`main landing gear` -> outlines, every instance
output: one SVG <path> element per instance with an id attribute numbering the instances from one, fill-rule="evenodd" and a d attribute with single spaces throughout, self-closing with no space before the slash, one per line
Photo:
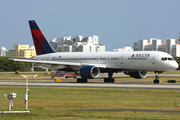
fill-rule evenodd
<path id="1" fill-rule="evenodd" d="M 108 73 L 108 78 L 104 78 L 104 83 L 114 83 L 115 79 L 114 81 L 114 78 L 112 78 L 113 73 L 109 72 L 111 73 Z"/>
<path id="2" fill-rule="evenodd" d="M 87 83 L 87 78 L 77 78 L 77 83 Z"/>
<path id="3" fill-rule="evenodd" d="M 109 72 L 111 73 L 108 73 L 108 78 L 104 78 L 104 83 L 114 83 L 115 79 L 114 81 L 114 78 L 112 78 L 113 72 Z M 77 78 L 77 83 L 87 83 L 88 79 L 87 81 L 87 78 L 81 77 L 83 78 Z"/>
<path id="4" fill-rule="evenodd" d="M 154 72 L 156 76 L 156 77 L 154 81 L 153 80 L 154 84 L 158 84 L 159 82 L 159 73 L 161 73 L 156 71 Z"/>

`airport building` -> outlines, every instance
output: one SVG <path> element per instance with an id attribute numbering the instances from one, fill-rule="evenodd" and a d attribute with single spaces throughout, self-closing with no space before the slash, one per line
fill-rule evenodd
<path id="1" fill-rule="evenodd" d="M 29 47 L 29 45 L 14 45 L 14 49 L 6 51 L 6 56 L 9 57 L 19 57 L 30 58 L 36 55 L 36 52 L 34 46 Z"/>
<path id="2" fill-rule="evenodd" d="M 122 48 L 113 49 L 112 51 L 116 52 L 125 51 L 133 51 L 133 49 L 132 48 L 128 46 L 125 46 Z"/>
<path id="3" fill-rule="evenodd" d="M 93 36 L 84 37 L 80 35 L 79 36 L 71 37 L 63 37 L 59 39 L 55 38 L 50 41 L 50 44 L 53 49 L 57 52 L 103 52 L 105 51 L 105 47 L 104 45 L 100 45 L 98 44 L 99 42 L 98 36 L 93 35 Z"/>
<path id="4" fill-rule="evenodd" d="M 7 51 L 5 47 L 4 46 L 0 48 L 0 56 L 6 56 L 6 51 Z"/>
<path id="5" fill-rule="evenodd" d="M 168 53 L 174 57 L 180 57 L 180 43 L 176 42 L 178 41 L 174 39 L 164 39 L 162 44 L 161 39 L 154 38 L 150 38 L 146 40 L 139 40 L 138 42 L 134 43 L 134 51 L 162 51 Z"/>

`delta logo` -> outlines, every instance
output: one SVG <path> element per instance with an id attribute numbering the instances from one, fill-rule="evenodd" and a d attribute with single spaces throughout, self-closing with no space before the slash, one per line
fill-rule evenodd
<path id="1" fill-rule="evenodd" d="M 134 54 L 130 57 L 132 58 L 137 57 L 149 57 L 151 55 L 149 54 Z"/>

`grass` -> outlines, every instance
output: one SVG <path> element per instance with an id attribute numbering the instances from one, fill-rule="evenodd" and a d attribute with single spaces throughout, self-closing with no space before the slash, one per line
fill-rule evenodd
<path id="1" fill-rule="evenodd" d="M 29 87 L 30 91 L 29 92 L 29 110 L 31 111 L 31 115 L 21 114 L 0 114 L 0 119 L 11 119 L 15 120 L 24 119 L 57 119 L 68 120 L 75 119 L 80 120 L 89 119 L 98 119 L 102 120 L 107 119 L 118 119 L 131 120 L 140 119 L 144 120 L 145 119 L 150 120 L 159 119 L 163 119 L 167 120 L 172 119 L 180 119 L 180 114 L 176 113 L 171 113 L 149 112 L 134 112 L 130 111 L 118 112 L 98 112 L 78 111 L 78 109 L 137 109 L 160 110 L 173 110 L 180 111 L 180 92 L 177 90 L 147 90 L 129 89 L 93 88 L 74 88 L 42 87 Z M 20 110 L 25 110 L 25 105 L 23 99 L 23 94 L 25 94 L 25 87 L 12 87 L 0 86 L 0 111 L 4 111 L 8 109 L 9 100 L 2 95 L 7 94 L 13 92 L 17 93 L 17 97 L 14 101 L 14 105 L 12 109 L 13 111 Z"/>
<path id="2" fill-rule="evenodd" d="M 1 74 L 0 77 L 22 77 L 21 74 Z M 38 77 L 49 77 L 47 76 L 51 77 L 45 73 L 38 73 Z M 31 73 L 33 74 L 22 74 L 25 75 L 36 75 L 36 73 Z"/>
<path id="3" fill-rule="evenodd" d="M 25 80 L 25 78 L 21 76 L 21 74 L 0 74 L 0 80 Z M 30 77 L 27 79 L 32 80 L 50 80 L 51 78 L 51 76 L 45 73 L 38 73 L 37 77 L 35 78 Z M 36 73 L 32 73 L 34 74 L 22 74 L 24 75 L 36 75 Z"/>
<path id="4" fill-rule="evenodd" d="M 180 94 L 178 90 L 145 90 L 129 89 L 93 88 L 74 88 L 42 87 L 29 87 L 29 110 L 32 112 L 29 114 L 0 114 L 0 119 L 12 119 L 16 120 L 23 119 L 44 119 L 52 119 L 69 120 L 73 119 L 78 120 L 85 120 L 83 119 L 92 120 L 97 119 L 103 120 L 107 119 L 138 120 L 158 120 L 165 119 L 163 120 L 175 119 L 180 119 L 180 114 L 176 113 L 147 112 L 136 112 L 132 111 L 116 112 L 99 112 L 81 111 L 77 109 L 136 109 L 159 110 L 173 110 L 180 111 Z M 8 111 L 9 100 L 3 96 L 6 94 L 13 92 L 17 93 L 17 99 L 14 99 L 14 105 L 12 109 L 14 111 L 18 111 L 25 110 L 25 105 L 23 99 L 23 94 L 25 94 L 25 87 L 10 87 L 0 86 L 0 111 Z M 20 74 L 1 74 L 0 79 L 13 80 L 25 80 L 25 78 L 21 77 Z M 38 74 L 38 78 L 29 78 L 29 80 L 52 80 L 51 77 L 45 74 Z M 176 77 L 160 77 L 160 79 L 165 81 L 170 79 L 173 80 L 180 80 L 180 78 Z M 148 77 L 144 79 L 137 79 L 140 81 L 144 81 L 147 83 L 150 79 L 152 83 L 153 77 Z M 117 83 L 121 80 L 137 80 L 133 78 L 122 78 L 116 78 Z M 177 72 L 169 73 L 170 74 L 178 74 Z"/>

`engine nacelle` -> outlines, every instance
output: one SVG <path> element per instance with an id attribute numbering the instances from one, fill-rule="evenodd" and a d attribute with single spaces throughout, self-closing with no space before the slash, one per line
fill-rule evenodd
<path id="1" fill-rule="evenodd" d="M 131 77 L 139 79 L 144 78 L 147 76 L 148 72 L 146 71 L 139 71 L 135 72 L 125 72 L 123 73 L 127 74 Z"/>
<path id="2" fill-rule="evenodd" d="M 98 67 L 92 66 L 85 66 L 80 69 L 80 74 L 82 77 L 89 78 L 97 78 L 98 77 L 100 73 L 100 69 Z"/>

